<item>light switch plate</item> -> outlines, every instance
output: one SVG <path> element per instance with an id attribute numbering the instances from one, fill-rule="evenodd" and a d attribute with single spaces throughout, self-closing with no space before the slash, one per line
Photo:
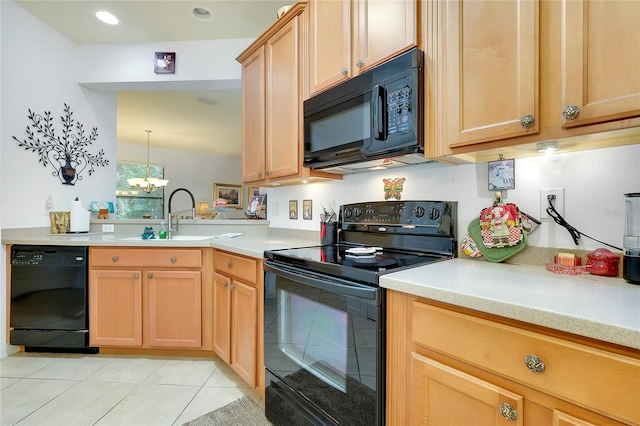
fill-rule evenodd
<path id="1" fill-rule="evenodd" d="M 105 233 L 111 233 L 115 232 L 115 225 L 113 224 L 103 224 L 102 227 L 102 232 Z"/>

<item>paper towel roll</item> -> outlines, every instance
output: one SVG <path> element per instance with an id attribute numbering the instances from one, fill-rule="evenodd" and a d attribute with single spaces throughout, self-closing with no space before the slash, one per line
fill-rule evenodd
<path id="1" fill-rule="evenodd" d="M 70 214 L 70 232 L 77 233 L 88 232 L 90 227 L 90 214 L 88 210 L 83 207 L 81 202 L 77 198 L 71 203 Z"/>

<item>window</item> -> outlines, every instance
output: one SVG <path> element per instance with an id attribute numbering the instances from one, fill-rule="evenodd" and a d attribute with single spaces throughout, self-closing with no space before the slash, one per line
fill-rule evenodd
<path id="1" fill-rule="evenodd" d="M 121 219 L 141 219 L 145 216 L 149 216 L 153 219 L 164 219 L 164 188 L 148 194 L 141 190 L 132 187 L 128 184 L 127 179 L 137 177 L 142 177 L 146 176 L 146 164 L 134 163 L 116 163 L 116 203 L 115 212 L 117 217 Z M 150 172 L 152 177 L 164 178 L 164 166 L 151 165 Z"/>

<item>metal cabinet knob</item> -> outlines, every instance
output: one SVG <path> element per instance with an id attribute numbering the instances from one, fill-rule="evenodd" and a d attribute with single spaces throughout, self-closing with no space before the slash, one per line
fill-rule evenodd
<path id="1" fill-rule="evenodd" d="M 518 417 L 516 409 L 508 403 L 504 403 L 500 404 L 498 408 L 501 415 L 506 419 L 510 421 L 515 421 Z"/>
<path id="2" fill-rule="evenodd" d="M 232 262 L 228 262 L 226 266 L 230 269 L 232 266 Z"/>
<path id="3" fill-rule="evenodd" d="M 535 117 L 532 115 L 529 114 L 524 116 L 521 119 L 521 125 L 526 129 L 528 129 L 532 127 L 535 123 Z"/>
<path id="4" fill-rule="evenodd" d="M 117 262 L 118 260 L 118 256 L 113 256 L 112 259 L 113 262 Z"/>
<path id="5" fill-rule="evenodd" d="M 153 274 L 152 273 L 148 273 L 148 278 L 151 279 L 153 278 Z"/>
<path id="6" fill-rule="evenodd" d="M 575 105 L 569 105 L 564 108 L 562 112 L 564 118 L 568 120 L 572 120 L 576 118 L 581 110 Z"/>
<path id="7" fill-rule="evenodd" d="M 135 278 L 133 279 L 138 279 L 140 278 L 140 274 L 138 273 L 134 273 L 133 277 Z"/>
<path id="8" fill-rule="evenodd" d="M 175 263 L 177 262 L 177 258 L 175 257 L 171 257 L 170 261 L 172 262 L 170 263 Z"/>
<path id="9" fill-rule="evenodd" d="M 545 364 L 541 358 L 533 354 L 529 354 L 524 358 L 524 362 L 528 369 L 535 373 L 540 373 L 545 371 Z"/>
<path id="10" fill-rule="evenodd" d="M 360 68 L 363 66 L 363 61 L 359 59 L 356 64 L 357 67 Z"/>
<path id="11" fill-rule="evenodd" d="M 223 284 L 224 287 L 227 287 L 228 285 L 228 281 L 224 281 Z"/>
<path id="12" fill-rule="evenodd" d="M 266 171 L 265 174 L 266 178 L 267 177 L 270 175 L 270 171 Z"/>
<path id="13" fill-rule="evenodd" d="M 231 285 L 230 289 L 231 287 L 231 290 L 235 289 L 235 285 Z"/>
<path id="14" fill-rule="evenodd" d="M 348 72 L 347 68 L 345 66 L 341 71 L 342 75 L 346 76 Z"/>
<path id="15" fill-rule="evenodd" d="M 258 173 L 258 177 L 262 177 L 262 171 L 259 171 Z"/>

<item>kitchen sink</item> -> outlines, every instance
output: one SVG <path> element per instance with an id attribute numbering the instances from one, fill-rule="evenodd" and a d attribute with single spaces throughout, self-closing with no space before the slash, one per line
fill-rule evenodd
<path id="1" fill-rule="evenodd" d="M 140 236 L 121 238 L 118 240 L 123 241 L 147 241 L 151 242 L 168 241 L 200 241 L 214 238 L 214 236 L 194 236 L 180 235 L 176 235 L 169 239 L 159 239 L 156 235 L 156 238 L 152 239 L 143 240 Z"/>

